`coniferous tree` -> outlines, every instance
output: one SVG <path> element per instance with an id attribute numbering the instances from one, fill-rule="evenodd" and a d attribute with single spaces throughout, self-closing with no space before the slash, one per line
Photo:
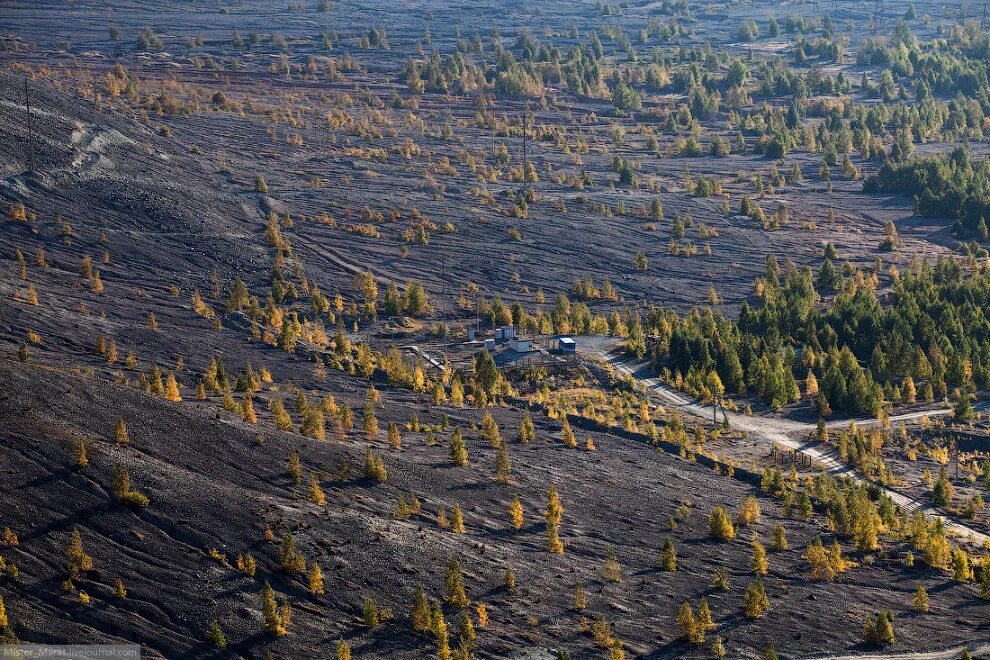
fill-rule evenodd
<path id="1" fill-rule="evenodd" d="M 766 552 L 764 546 L 758 541 L 754 540 L 752 543 L 753 549 L 753 554 L 751 560 L 751 569 L 754 574 L 760 576 L 766 575 L 768 571 L 768 566 Z"/>
<path id="2" fill-rule="evenodd" d="M 499 446 L 496 458 L 496 482 L 503 484 L 507 484 L 511 483 L 511 464 L 506 443 L 502 442 Z"/>
<path id="3" fill-rule="evenodd" d="M 115 428 L 115 439 L 118 446 L 127 446 L 129 442 L 129 436 L 126 424 L 123 419 L 119 419 Z"/>
<path id="4" fill-rule="evenodd" d="M 748 584 L 745 591 L 743 601 L 743 611 L 746 618 L 753 620 L 762 617 L 769 608 L 769 602 L 762 581 L 757 580 Z"/>
<path id="5" fill-rule="evenodd" d="M 524 525 L 524 515 L 522 503 L 518 495 L 516 495 L 511 503 L 509 507 L 509 513 L 513 528 L 518 530 Z"/>
<path id="6" fill-rule="evenodd" d="M 699 603 L 696 620 L 697 626 L 706 631 L 715 629 L 716 627 L 712 617 L 710 608 L 706 599 L 703 597 Z"/>
<path id="7" fill-rule="evenodd" d="M 456 556 L 452 556 L 450 560 L 444 580 L 445 588 L 445 599 L 448 604 L 454 607 L 463 608 L 467 607 L 469 603 L 465 590 L 463 582 L 463 576 L 461 571 L 460 564 Z"/>
<path id="8" fill-rule="evenodd" d="M 704 629 L 698 626 L 693 610 L 689 602 L 686 599 L 679 608 L 676 619 L 678 627 L 685 638 L 692 643 L 698 644 L 703 643 L 705 633 Z"/>
<path id="9" fill-rule="evenodd" d="M 424 590 L 422 586 L 417 586 L 413 596 L 413 600 L 410 611 L 410 625 L 413 630 L 417 632 L 427 632 L 431 630 L 431 615 L 428 601 Z"/>
<path id="10" fill-rule="evenodd" d="M 535 439 L 535 426 L 531 416 L 527 413 L 520 423 L 518 438 L 521 444 L 527 444 Z"/>
<path id="11" fill-rule="evenodd" d="M 85 551 L 79 528 L 74 526 L 67 550 L 67 566 L 70 580 L 75 580 L 80 578 L 83 573 L 90 571 L 93 567 L 93 563 L 92 559 Z"/>
<path id="12" fill-rule="evenodd" d="M 460 427 L 454 429 L 454 431 L 451 437 L 449 455 L 450 461 L 456 465 L 464 467 L 468 464 L 469 458 L 467 448 Z"/>
<path id="13" fill-rule="evenodd" d="M 788 549 L 788 544 L 784 527 L 778 523 L 773 530 L 771 546 L 774 550 L 779 552 Z"/>
<path id="14" fill-rule="evenodd" d="M 912 606 L 915 611 L 919 613 L 927 613 L 929 610 L 929 598 L 926 590 L 923 584 L 919 584 L 917 589 L 914 594 L 912 600 Z"/>
<path id="15" fill-rule="evenodd" d="M 660 552 L 660 565 L 662 570 L 672 572 L 677 570 L 676 551 L 673 542 L 669 539 L 665 539 Z"/>
<path id="16" fill-rule="evenodd" d="M 565 416 L 562 426 L 562 440 L 568 447 L 576 447 L 577 443 L 575 435 L 567 418 Z"/>
<path id="17" fill-rule="evenodd" d="M 582 582 L 578 582 L 575 587 L 573 606 L 575 610 L 582 611 L 587 608 L 588 604 L 587 597 Z"/>
<path id="18" fill-rule="evenodd" d="M 287 631 L 282 618 L 278 611 L 274 591 L 268 582 L 266 581 L 261 593 L 262 603 L 262 610 L 264 625 L 264 629 L 271 637 L 280 637 L 285 635 Z"/>
<path id="19" fill-rule="evenodd" d="M 398 449 L 401 448 L 401 436 L 397 424 L 391 421 L 388 428 L 388 438 L 389 446 L 394 449 Z"/>
<path id="20" fill-rule="evenodd" d="M 616 583 L 622 582 L 621 565 L 612 546 L 606 546 L 606 556 L 603 562 L 602 569 L 602 576 L 605 581 Z"/>
<path id="21" fill-rule="evenodd" d="M 454 533 L 463 534 L 465 530 L 462 511 L 459 505 L 455 505 L 452 510 L 451 519 L 451 529 Z"/>
<path id="22" fill-rule="evenodd" d="M 363 619 L 365 626 L 371 629 L 376 628 L 380 622 L 380 613 L 376 603 L 370 596 L 365 596 L 363 607 Z"/>
<path id="23" fill-rule="evenodd" d="M 214 619 L 211 623 L 207 631 L 206 642 L 215 648 L 223 650 L 227 648 L 227 640 L 223 631 L 219 624 L 218 620 Z"/>
<path id="24" fill-rule="evenodd" d="M 713 538 L 722 542 L 732 541 L 735 537 L 735 530 L 727 511 L 723 507 L 719 506 L 713 509 L 710 514 L 708 519 L 709 529 L 709 535 Z"/>

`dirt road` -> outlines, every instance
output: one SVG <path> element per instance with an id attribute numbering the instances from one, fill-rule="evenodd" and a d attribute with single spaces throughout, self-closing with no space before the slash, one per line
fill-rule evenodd
<path id="1" fill-rule="evenodd" d="M 758 438 L 801 452 L 819 464 L 830 474 L 862 481 L 862 477 L 852 468 L 841 461 L 836 451 L 829 446 L 807 440 L 809 433 L 815 429 L 816 425 L 766 416 L 751 416 L 726 412 L 732 428 L 744 431 L 751 437 Z M 595 355 L 603 359 L 621 372 L 631 375 L 644 385 L 651 395 L 665 404 L 704 418 L 711 417 L 712 409 L 689 399 L 651 375 L 649 363 L 630 359 L 606 342 L 593 342 L 583 347 L 589 355 Z M 921 510 L 928 516 L 942 518 L 950 535 L 982 545 L 990 541 L 990 536 L 941 514 L 927 503 L 886 487 L 886 492 L 897 505 L 909 512 Z M 915 412 L 890 417 L 891 423 L 918 418 L 924 415 L 935 416 L 948 414 L 952 410 L 940 409 L 926 412 Z M 854 420 L 860 425 L 875 424 L 877 420 L 871 418 Z M 841 422 L 833 425 L 844 426 L 849 422 Z"/>

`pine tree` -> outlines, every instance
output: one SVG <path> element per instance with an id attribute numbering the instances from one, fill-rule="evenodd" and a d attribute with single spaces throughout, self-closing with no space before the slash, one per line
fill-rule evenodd
<path id="1" fill-rule="evenodd" d="M 955 547 L 952 552 L 952 558 L 953 580 L 959 583 L 966 583 L 972 581 L 973 574 L 969 559 L 968 553 L 960 547 Z"/>
<path id="2" fill-rule="evenodd" d="M 927 613 L 929 610 L 929 598 L 926 590 L 923 584 L 919 584 L 917 590 L 916 590 L 912 599 L 912 605 L 914 610 L 919 613 Z"/>
<path id="3" fill-rule="evenodd" d="M 431 614 L 425 592 L 422 586 L 417 586 L 413 596 L 413 600 L 410 612 L 410 625 L 412 629 L 417 632 L 428 632 L 431 628 Z"/>
<path id="4" fill-rule="evenodd" d="M 511 484 L 511 464 L 506 443 L 502 442 L 499 446 L 496 458 L 496 482 L 503 484 Z"/>
<path id="5" fill-rule="evenodd" d="M 582 611 L 587 608 L 588 602 L 586 594 L 583 586 L 583 582 L 578 582 L 575 587 L 573 606 L 575 610 Z"/>
<path id="6" fill-rule="evenodd" d="M 309 588 L 311 593 L 316 596 L 322 596 L 324 593 L 324 583 L 322 571 L 319 565 L 316 561 L 312 561 L 310 569 L 307 578 Z"/>
<path id="7" fill-rule="evenodd" d="M 752 620 L 759 618 L 764 615 L 769 608 L 769 602 L 762 581 L 757 580 L 748 584 L 744 593 L 743 606 L 743 611 L 746 618 Z"/>
<path id="8" fill-rule="evenodd" d="M 463 534 L 465 530 L 462 511 L 459 505 L 455 505 L 452 510 L 451 519 L 451 529 L 454 533 Z"/>
<path id="9" fill-rule="evenodd" d="M 293 428 L 293 424 L 291 416 L 286 410 L 284 402 L 280 399 L 271 399 L 269 404 L 269 408 L 272 414 L 275 428 L 280 431 L 292 432 Z"/>
<path id="10" fill-rule="evenodd" d="M 783 551 L 788 548 L 788 544 L 784 527 L 778 523 L 773 530 L 772 539 L 772 548 L 776 551 Z"/>
<path id="11" fill-rule="evenodd" d="M 724 568 L 717 568 L 713 575 L 712 587 L 723 592 L 728 592 L 730 589 L 730 585 L 728 573 Z"/>
<path id="12" fill-rule="evenodd" d="M 766 650 L 763 656 L 764 660 L 779 660 L 778 656 L 772 643 L 768 643 Z"/>
<path id="13" fill-rule="evenodd" d="M 349 644 L 342 639 L 338 641 L 336 648 L 336 660 L 351 660 L 351 650 Z"/>
<path id="14" fill-rule="evenodd" d="M 520 423 L 518 437 L 520 444 L 527 444 L 535 439 L 535 426 L 531 416 L 527 413 Z"/>
<path id="15" fill-rule="evenodd" d="M 438 604 L 433 611 L 433 623 L 434 635 L 437 646 L 437 660 L 451 660 L 451 653 L 449 645 L 448 629 L 443 614 Z"/>
<path id="16" fill-rule="evenodd" d="M 306 563 L 305 559 L 296 547 L 296 540 L 291 532 L 286 532 L 283 536 L 280 551 L 280 569 L 284 572 L 290 574 L 301 574 L 305 572 L 306 567 Z"/>
<path id="17" fill-rule="evenodd" d="M 445 601 L 453 607 L 464 608 L 468 606 L 469 602 L 465 592 L 463 581 L 463 577 L 459 562 L 456 556 L 452 556 L 450 560 L 444 581 L 445 587 Z"/>
<path id="18" fill-rule="evenodd" d="M 123 599 L 127 597 L 127 592 L 126 587 L 122 579 L 118 578 L 115 585 L 113 593 L 115 597 L 119 599 Z"/>
<path id="19" fill-rule="evenodd" d="M 80 578 L 83 573 L 90 571 L 93 567 L 92 558 L 85 552 L 81 535 L 78 527 L 74 527 L 72 532 L 67 550 L 67 566 L 70 580 L 75 580 Z"/>
<path id="20" fill-rule="evenodd" d="M 472 620 L 468 612 L 466 610 L 462 615 L 458 631 L 458 635 L 461 646 L 468 649 L 473 648 L 476 638 L 476 634 Z"/>
<path id="21" fill-rule="evenodd" d="M 6 612 L 5 604 L 1 595 L 0 597 L 0 645 L 9 644 L 18 644 L 19 642 L 13 630 L 8 616 Z"/>
<path id="22" fill-rule="evenodd" d="M 721 636 L 716 636 L 713 641 L 711 648 L 712 653 L 716 660 L 723 660 L 726 655 L 726 651 L 724 643 Z"/>
<path id="23" fill-rule="evenodd" d="M 87 446 L 84 440 L 78 440 L 75 445 L 74 457 L 75 465 L 78 469 L 84 469 L 88 467 L 89 463 Z"/>
<path id="24" fill-rule="evenodd" d="M 228 643 L 224 633 L 217 620 L 215 618 L 211 623 L 207 631 L 206 639 L 207 643 L 214 647 L 221 650 L 226 649 Z"/>
<path id="25" fill-rule="evenodd" d="M 301 483 L 302 475 L 302 468 L 298 450 L 291 450 L 288 460 L 288 472 L 293 481 L 293 483 L 297 485 Z"/>
<path id="26" fill-rule="evenodd" d="M 363 408 L 363 429 L 368 440 L 371 441 L 376 440 L 379 432 L 379 427 L 375 413 L 374 405 L 367 401 Z"/>
<path id="27" fill-rule="evenodd" d="M 401 449 L 401 436 L 397 424 L 394 422 L 390 422 L 388 429 L 388 442 L 390 447 L 394 449 Z"/>
<path id="28" fill-rule="evenodd" d="M 676 619 L 678 627 L 685 638 L 692 643 L 703 643 L 705 630 L 698 626 L 693 610 L 689 602 L 686 599 L 679 608 Z"/>
<path id="29" fill-rule="evenodd" d="M 735 539 L 735 530 L 731 520 L 726 510 L 723 507 L 719 506 L 713 509 L 710 514 L 708 519 L 709 529 L 709 535 L 713 538 L 722 542 L 727 542 Z"/>
<path id="30" fill-rule="evenodd" d="M 562 426 L 562 441 L 568 446 L 573 448 L 577 446 L 577 443 L 575 435 L 567 418 L 565 416 Z"/>
<path id="31" fill-rule="evenodd" d="M 468 465 L 469 458 L 467 448 L 460 428 L 458 427 L 453 432 L 451 437 L 449 455 L 450 461 L 456 465 L 463 467 Z"/>
<path id="32" fill-rule="evenodd" d="M 129 437 L 126 424 L 123 419 L 119 419 L 116 425 L 115 434 L 116 443 L 121 447 L 129 445 Z"/>
<path id="33" fill-rule="evenodd" d="M 699 604 L 696 619 L 697 626 L 704 631 L 712 630 L 716 628 L 707 599 L 702 598 Z"/>
<path id="34" fill-rule="evenodd" d="M 979 592 L 982 599 L 986 600 L 990 600 L 990 562 L 984 560 L 980 571 L 979 572 Z"/>
<path id="35" fill-rule="evenodd" d="M 753 573 L 759 576 L 767 575 L 768 567 L 766 553 L 764 546 L 756 540 L 752 541 L 753 553 L 751 561 L 751 569 Z"/>
<path id="36" fill-rule="evenodd" d="M 511 503 L 509 507 L 509 513 L 513 528 L 518 530 L 524 525 L 524 513 L 521 501 L 518 495 L 516 495 Z"/>
<path id="37" fill-rule="evenodd" d="M 602 576 L 604 580 L 608 582 L 619 583 L 622 581 L 621 567 L 614 550 L 611 546 L 606 546 L 606 556 L 603 562 L 602 569 Z"/>
<path id="38" fill-rule="evenodd" d="M 491 447 L 497 447 L 502 444 L 499 428 L 497 423 L 492 416 L 487 410 L 482 420 L 482 439 L 488 442 Z"/>
<path id="39" fill-rule="evenodd" d="M 893 613 L 889 610 L 878 611 L 875 616 L 867 615 L 864 622 L 864 639 L 869 643 L 880 646 L 893 644 L 895 640 L 892 622 L 893 618 Z"/>
<path id="40" fill-rule="evenodd" d="M 545 514 L 545 518 L 549 526 L 556 527 L 561 523 L 563 512 L 563 508 L 556 488 L 552 485 L 548 493 L 548 504 Z"/>
<path id="41" fill-rule="evenodd" d="M 363 619 L 365 626 L 371 629 L 376 628 L 380 622 L 380 612 L 374 600 L 369 596 L 365 596 L 363 607 Z"/>
<path id="42" fill-rule="evenodd" d="M 262 611 L 264 623 L 264 629 L 271 637 L 280 637 L 285 635 L 287 631 L 283 623 L 283 619 L 278 613 L 274 590 L 266 580 L 261 593 L 262 603 Z"/>
<path id="43" fill-rule="evenodd" d="M 670 539 L 666 539 L 664 542 L 660 552 L 660 565 L 662 570 L 672 572 L 677 570 L 676 551 L 673 543 Z"/>
<path id="44" fill-rule="evenodd" d="M 739 511 L 737 515 L 737 524 L 742 527 L 750 525 L 758 521 L 760 517 L 760 508 L 756 498 L 752 496 L 747 496 L 740 505 Z"/>
<path id="45" fill-rule="evenodd" d="M 504 583 L 506 590 L 510 593 L 514 593 L 516 589 L 517 581 L 515 572 L 510 569 L 506 569 L 504 576 Z"/>
<path id="46" fill-rule="evenodd" d="M 320 481 L 316 474 L 310 474 L 309 497 L 310 502 L 318 506 L 324 506 L 326 503 L 326 499 L 325 494 L 320 484 Z"/>

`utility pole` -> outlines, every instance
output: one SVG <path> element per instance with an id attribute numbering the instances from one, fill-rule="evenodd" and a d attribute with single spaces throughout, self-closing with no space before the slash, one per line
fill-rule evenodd
<path id="1" fill-rule="evenodd" d="M 983 9 L 980 26 L 980 30 L 985 30 L 987 26 L 988 8 L 986 1 L 983 5 Z"/>

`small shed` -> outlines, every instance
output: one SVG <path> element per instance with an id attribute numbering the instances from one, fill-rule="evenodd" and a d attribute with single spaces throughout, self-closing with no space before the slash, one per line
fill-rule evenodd
<path id="1" fill-rule="evenodd" d="M 498 341 L 507 341 L 512 339 L 515 335 L 514 328 L 511 326 L 500 326 L 495 329 L 495 339 Z"/>
<path id="2" fill-rule="evenodd" d="M 519 353 L 526 353 L 532 351 L 532 340 L 527 338 L 519 337 L 512 337 L 509 341 L 509 346 L 512 351 Z"/>
<path id="3" fill-rule="evenodd" d="M 563 353 L 576 353 L 576 343 L 573 338 L 569 337 L 560 337 L 558 341 L 558 349 Z"/>
<path id="4" fill-rule="evenodd" d="M 486 339 L 484 343 L 485 350 L 491 353 L 495 351 L 496 345 L 494 339 Z"/>

